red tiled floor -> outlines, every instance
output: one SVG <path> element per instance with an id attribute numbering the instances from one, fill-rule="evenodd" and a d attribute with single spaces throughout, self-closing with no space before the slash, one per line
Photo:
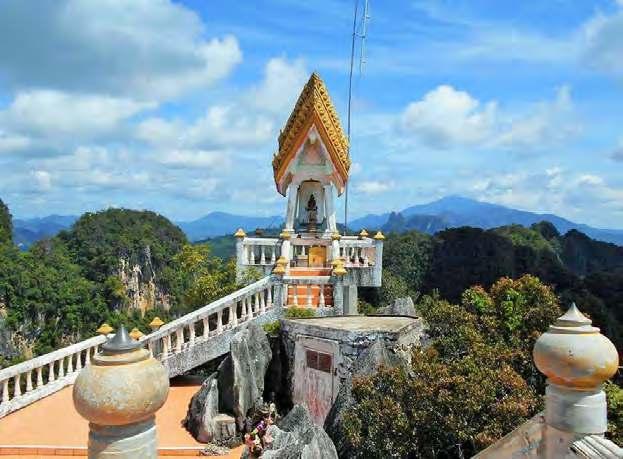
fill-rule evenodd
<path id="1" fill-rule="evenodd" d="M 0 419 L 0 446 L 21 446 L 26 445 L 68 447 L 86 447 L 88 435 L 88 423 L 74 409 L 72 398 L 72 387 L 70 386 L 33 404 Z M 181 426 L 181 421 L 185 416 L 190 399 L 198 389 L 198 383 L 181 380 L 173 380 L 167 401 L 156 416 L 159 447 L 198 447 L 202 446 Z M 230 455 L 219 457 L 240 458 L 241 448 L 235 448 Z M 51 457 L 60 458 L 64 456 L 19 455 L 19 458 L 30 457 Z M 1 455 L 0 459 L 13 456 Z"/>

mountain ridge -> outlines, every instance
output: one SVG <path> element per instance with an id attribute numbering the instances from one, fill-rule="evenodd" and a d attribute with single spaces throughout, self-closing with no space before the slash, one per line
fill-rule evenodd
<path id="1" fill-rule="evenodd" d="M 551 213 L 538 213 L 515 209 L 496 204 L 455 195 L 451 195 L 425 204 L 419 204 L 407 207 L 401 210 L 377 214 L 369 213 L 350 222 L 349 226 L 352 231 L 358 231 L 364 228 L 371 230 L 381 229 L 386 232 L 402 232 L 415 229 L 430 234 L 449 228 L 468 226 L 486 229 L 513 224 L 519 224 L 527 227 L 544 220 L 552 223 L 560 233 L 565 233 L 574 229 L 582 232 L 595 239 L 623 246 L 623 230 L 598 228 L 581 223 L 577 223 Z M 239 215 L 220 211 L 214 211 L 194 220 L 175 222 L 186 234 L 189 239 L 194 242 L 225 235 L 231 234 L 241 227 L 247 231 L 251 231 L 257 228 L 279 228 L 283 223 L 284 217 L 276 215 L 264 217 Z M 53 236 L 60 231 L 69 228 L 79 217 L 68 215 L 50 215 L 50 216 L 27 219 L 14 219 L 13 232 L 16 243 L 24 248 L 40 239 Z"/>

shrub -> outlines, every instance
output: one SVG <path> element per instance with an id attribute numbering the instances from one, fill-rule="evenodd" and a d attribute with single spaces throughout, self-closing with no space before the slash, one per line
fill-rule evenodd
<path id="1" fill-rule="evenodd" d="M 316 317 L 316 314 L 314 310 L 315 309 L 294 307 L 290 307 L 286 309 L 285 317 L 289 319 L 304 318 L 311 318 Z"/>

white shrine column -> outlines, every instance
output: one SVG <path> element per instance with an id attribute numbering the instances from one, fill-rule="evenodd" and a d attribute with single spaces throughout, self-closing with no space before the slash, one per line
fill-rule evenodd
<path id="1" fill-rule="evenodd" d="M 329 184 L 323 186 L 324 192 L 324 206 L 326 215 L 327 223 L 325 234 L 331 234 L 337 230 L 336 224 L 336 220 L 334 204 L 334 197 L 333 186 L 330 182 Z"/>
<path id="2" fill-rule="evenodd" d="M 294 221 L 296 208 L 297 196 L 298 187 L 299 187 L 298 183 L 291 183 L 288 189 L 288 199 L 286 219 L 285 227 L 285 231 L 292 232 L 294 231 Z"/>

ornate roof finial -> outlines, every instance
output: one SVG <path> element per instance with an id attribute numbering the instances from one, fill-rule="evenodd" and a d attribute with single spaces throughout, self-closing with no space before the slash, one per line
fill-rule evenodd
<path id="1" fill-rule="evenodd" d="M 128 333 L 124 325 L 120 325 L 119 329 L 112 339 L 109 340 L 101 346 L 104 352 L 110 354 L 114 354 L 130 352 L 142 347 L 142 343 L 133 340 Z"/>
<path id="2" fill-rule="evenodd" d="M 592 326 L 592 321 L 581 313 L 573 302 L 568 310 L 551 325 L 547 331 L 541 335 L 535 344 L 533 352 L 534 361 L 539 371 L 548 377 L 550 382 L 557 385 L 576 388 L 588 388 L 598 386 L 613 375 L 618 369 L 618 354 L 614 345 L 608 338 L 601 334 L 599 328 Z"/>

